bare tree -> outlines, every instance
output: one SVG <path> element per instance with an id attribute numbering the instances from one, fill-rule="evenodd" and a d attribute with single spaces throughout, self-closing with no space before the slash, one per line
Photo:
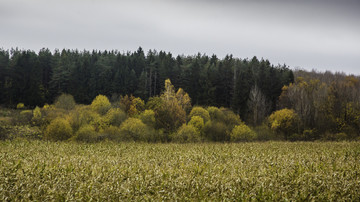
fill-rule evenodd
<path id="1" fill-rule="evenodd" d="M 268 104 L 265 96 L 258 87 L 257 85 L 256 85 L 252 87 L 252 88 L 249 95 L 248 106 L 250 113 L 252 119 L 253 125 L 257 125 L 261 123 L 265 118 L 269 111 L 270 107 L 269 102 Z"/>

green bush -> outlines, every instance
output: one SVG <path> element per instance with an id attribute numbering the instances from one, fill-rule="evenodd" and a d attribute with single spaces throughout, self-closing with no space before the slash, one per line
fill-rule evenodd
<path id="1" fill-rule="evenodd" d="M 347 134 L 343 133 L 335 133 L 337 134 L 329 133 L 325 133 L 322 139 L 328 141 L 343 141 L 347 139 L 348 139 L 348 138 Z"/>
<path id="2" fill-rule="evenodd" d="M 42 109 L 41 111 L 43 119 L 44 124 L 48 124 L 53 120 L 60 117 L 64 117 L 68 114 L 72 112 L 72 111 L 65 110 L 60 108 L 50 107 L 52 106 L 45 105 Z"/>
<path id="3" fill-rule="evenodd" d="M 317 133 L 316 129 L 306 129 L 308 130 L 304 130 L 303 133 L 304 140 L 312 141 L 316 139 L 318 136 L 317 137 Z"/>
<path id="4" fill-rule="evenodd" d="M 192 125 L 193 126 L 201 133 L 204 127 L 204 120 L 199 116 L 193 116 L 192 118 L 191 116 L 191 120 L 188 123 L 188 125 Z"/>
<path id="5" fill-rule="evenodd" d="M 230 132 L 235 126 L 242 124 L 240 123 L 242 123 L 239 115 L 235 114 L 234 112 L 230 110 L 225 108 L 221 108 L 221 112 L 222 111 L 224 115 L 224 119 L 223 121 L 224 123 L 227 127 Z"/>
<path id="6" fill-rule="evenodd" d="M 257 126 L 253 129 L 254 131 L 257 135 L 257 140 L 261 141 L 276 140 L 281 140 L 280 137 L 281 136 L 276 135 L 273 130 L 271 130 L 265 122 L 264 124 Z"/>
<path id="7" fill-rule="evenodd" d="M 33 111 L 33 119 L 41 119 L 42 116 L 40 108 L 39 108 L 37 105 Z"/>
<path id="8" fill-rule="evenodd" d="M 209 121 L 210 120 L 210 116 L 208 111 L 201 107 L 193 107 L 190 113 L 189 117 L 191 120 L 191 117 L 196 116 L 201 116 L 199 117 L 203 118 L 204 122 L 205 123 Z"/>
<path id="9" fill-rule="evenodd" d="M 104 118 L 103 118 L 97 113 L 92 110 L 87 106 L 83 106 L 85 107 L 77 107 L 66 117 L 69 122 L 71 125 L 74 131 L 77 131 L 81 126 L 90 124 L 94 126 L 95 130 L 99 130 L 105 127 L 106 123 Z"/>
<path id="10" fill-rule="evenodd" d="M 239 125 L 234 127 L 230 135 L 231 137 L 231 141 L 237 142 L 240 141 L 252 141 L 256 139 L 256 133 L 249 128 L 248 126 L 243 123 Z"/>
<path id="11" fill-rule="evenodd" d="M 74 109 L 74 108 L 76 104 L 74 99 L 72 95 L 68 94 L 62 94 L 56 99 L 55 103 L 55 107 L 61 109 L 70 110 Z"/>
<path id="12" fill-rule="evenodd" d="M 126 120 L 127 116 L 125 112 L 118 108 L 113 108 L 108 111 L 106 115 L 107 122 L 111 125 L 116 126 L 120 126 L 122 122 Z"/>
<path id="13" fill-rule="evenodd" d="M 30 123 L 33 116 L 33 114 L 32 110 L 22 110 L 19 115 L 15 118 L 17 123 L 14 124 L 28 124 Z"/>
<path id="14" fill-rule="evenodd" d="M 154 111 L 155 115 L 155 128 L 158 129 L 163 129 L 165 134 L 169 134 L 173 132 L 183 124 L 186 122 L 186 113 L 177 102 L 174 102 L 174 100 L 170 101 L 166 101 L 159 97 L 154 97 L 150 98 L 146 105 L 148 109 L 150 109 Z"/>
<path id="15" fill-rule="evenodd" d="M 156 120 L 155 119 L 155 112 L 152 110 L 146 110 L 142 112 L 139 116 L 139 118 L 142 122 L 151 127 L 154 127 L 155 125 Z"/>
<path id="16" fill-rule="evenodd" d="M 110 140 L 117 141 L 121 140 L 121 132 L 119 127 L 114 126 L 110 126 L 103 131 L 103 132 L 106 138 L 108 138 Z"/>
<path id="17" fill-rule="evenodd" d="M 210 117 L 212 121 L 222 121 L 222 123 L 225 119 L 225 116 L 223 112 L 218 108 L 216 107 L 211 106 L 207 108 L 207 110 L 209 113 Z"/>
<path id="18" fill-rule="evenodd" d="M 43 124 L 41 109 L 37 106 L 36 107 L 33 111 L 33 115 L 32 120 L 31 119 L 33 125 L 39 126 Z"/>
<path id="19" fill-rule="evenodd" d="M 16 107 L 17 109 L 21 109 L 25 108 L 25 107 L 24 103 L 18 103 Z"/>
<path id="20" fill-rule="evenodd" d="M 139 119 L 135 118 L 129 118 L 123 122 L 120 127 L 120 135 L 121 135 L 120 139 L 124 141 L 153 141 L 154 138 L 154 134 L 152 130 Z"/>
<path id="21" fill-rule="evenodd" d="M 98 113 L 102 115 L 106 114 L 111 107 L 111 104 L 107 97 L 103 95 L 98 95 L 92 102 L 91 104 L 91 108 Z"/>
<path id="22" fill-rule="evenodd" d="M 192 142 L 198 142 L 201 140 L 200 133 L 197 128 L 196 129 L 193 125 L 189 125 L 183 124 L 177 131 L 177 132 L 173 134 L 172 139 L 172 141 L 181 143 Z"/>
<path id="23" fill-rule="evenodd" d="M 56 140 L 65 140 L 69 139 L 72 135 L 72 129 L 70 123 L 66 120 L 62 118 L 57 118 L 52 121 L 51 122 L 46 129 L 45 136 L 46 139 L 58 141 Z"/>
<path id="24" fill-rule="evenodd" d="M 221 142 L 230 140 L 230 135 L 228 130 L 226 126 L 223 122 L 214 121 L 210 121 L 206 123 L 204 129 L 204 135 L 207 140 L 212 141 L 221 141 Z"/>
<path id="25" fill-rule="evenodd" d="M 76 133 L 74 137 L 74 138 L 76 141 L 87 142 L 94 142 L 98 141 L 98 133 L 96 132 L 94 127 L 90 125 L 84 125 L 80 127 L 80 128 Z"/>

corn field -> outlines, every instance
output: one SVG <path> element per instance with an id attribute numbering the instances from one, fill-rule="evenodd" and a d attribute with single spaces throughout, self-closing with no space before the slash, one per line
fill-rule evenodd
<path id="1" fill-rule="evenodd" d="M 58 142 L 32 141 L 17 139 L 10 141 L 0 141 L 0 201 L 7 201 L 21 200 L 52 201 L 96 200 L 105 201 L 134 200 L 182 200 L 230 200 L 269 200 L 273 201 L 284 200 L 341 201 L 347 200 L 354 201 L 360 200 L 360 142 L 279 142 L 222 144 L 218 143 L 180 144 L 160 144 L 104 142 L 93 144 L 83 144 L 72 142 Z"/>

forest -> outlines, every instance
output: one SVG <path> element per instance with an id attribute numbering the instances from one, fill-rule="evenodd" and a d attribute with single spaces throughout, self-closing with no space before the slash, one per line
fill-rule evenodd
<path id="1" fill-rule="evenodd" d="M 27 127 L 31 134 L 36 134 L 42 138 L 58 140 L 74 139 L 86 141 L 93 141 L 103 139 L 115 139 L 123 141 L 176 141 L 180 142 L 207 141 L 221 141 L 288 140 L 331 140 L 360 139 L 360 77 L 356 75 L 348 75 L 340 73 L 294 70 L 285 65 L 273 65 L 267 60 L 254 57 L 250 59 L 242 59 L 227 55 L 221 59 L 215 55 L 209 56 L 200 53 L 192 56 L 175 55 L 162 51 L 150 50 L 146 53 L 140 47 L 136 52 L 102 51 L 54 50 L 42 49 L 37 53 L 30 50 L 0 50 L 0 101 L 3 111 L 0 130 L 3 137 L 18 133 L 19 125 Z"/>

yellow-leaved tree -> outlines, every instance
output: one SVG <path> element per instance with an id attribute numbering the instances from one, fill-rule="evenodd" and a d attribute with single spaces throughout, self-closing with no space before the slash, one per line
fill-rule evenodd
<path id="1" fill-rule="evenodd" d="M 269 118 L 269 122 L 271 129 L 277 132 L 279 132 L 283 134 L 286 140 L 290 137 L 289 136 L 297 132 L 298 128 L 298 120 L 299 120 L 298 116 L 295 112 L 294 110 L 285 108 L 286 109 L 279 110 L 272 113 Z"/>
<path id="2" fill-rule="evenodd" d="M 92 110 L 93 110 L 102 115 L 106 114 L 111 107 L 111 104 L 107 97 L 103 95 L 99 95 L 92 101 L 91 106 Z"/>

